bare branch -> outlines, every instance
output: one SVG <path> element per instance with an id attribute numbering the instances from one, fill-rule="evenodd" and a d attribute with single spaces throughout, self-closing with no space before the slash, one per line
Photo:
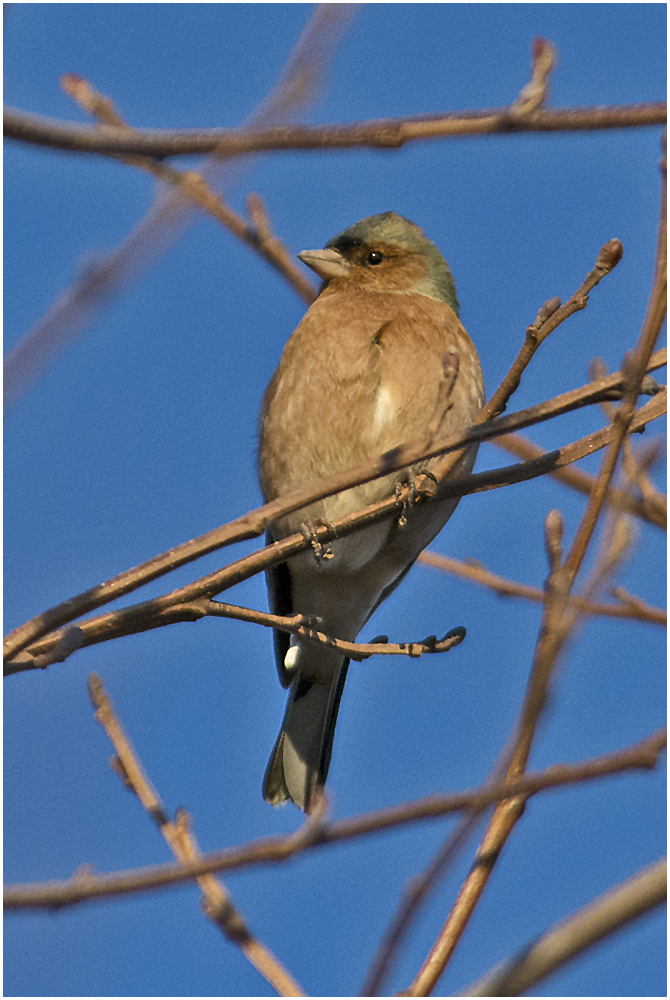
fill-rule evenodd
<path id="1" fill-rule="evenodd" d="M 526 116 L 518 116 L 507 107 L 331 125 L 295 126 L 282 125 L 252 129 L 154 129 L 136 130 L 133 135 L 120 135 L 116 129 L 104 125 L 94 129 L 69 122 L 31 114 L 7 106 L 4 113 L 4 134 L 7 138 L 63 150 L 111 156 L 145 155 L 157 158 L 206 153 L 229 157 L 275 150 L 310 150 L 358 148 L 397 149 L 409 142 L 422 140 L 534 132 L 564 132 L 663 125 L 667 119 L 665 102 L 648 102 L 639 104 L 537 110 Z"/>
<path id="2" fill-rule="evenodd" d="M 4 402 L 5 408 L 20 398 L 60 352 L 90 323 L 111 298 L 140 277 L 181 233 L 192 217 L 193 201 L 174 188 L 162 193 L 143 218 L 114 250 L 78 276 L 69 288 L 58 297 L 44 315 L 14 346 L 5 360 Z M 314 97 L 319 85 L 328 69 L 343 33 L 359 8 L 359 4 L 316 4 L 276 84 L 265 99 L 247 121 L 249 127 L 267 126 L 292 120 Z M 242 169 L 248 169 L 251 160 L 233 163 L 213 154 L 202 167 L 201 172 L 209 184 L 228 185 L 239 180 Z M 88 129 L 93 135 L 109 131 L 120 137 L 119 127 L 107 125 Z"/>
<path id="3" fill-rule="evenodd" d="M 115 749 L 117 756 L 112 759 L 113 768 L 120 777 L 126 787 L 134 793 L 149 816 L 156 824 L 166 842 L 179 862 L 185 864 L 196 861 L 202 857 L 187 814 L 180 809 L 174 822 L 169 819 L 158 794 L 151 784 L 138 758 L 115 713 L 99 676 L 91 672 L 88 681 L 89 695 L 94 708 L 96 721 L 102 726 Z M 211 873 L 198 876 L 197 881 L 203 895 L 202 910 L 228 940 L 239 948 L 249 961 L 281 997 L 307 996 L 272 952 L 252 934 L 226 889 Z"/>
<path id="4" fill-rule="evenodd" d="M 594 266 L 575 293 L 562 306 L 558 296 L 547 300 L 540 309 L 533 323 L 527 327 L 522 347 L 505 377 L 493 395 L 483 408 L 476 421 L 477 425 L 489 422 L 505 411 L 508 401 L 519 386 L 522 375 L 539 347 L 555 329 L 576 312 L 586 308 L 590 291 L 617 266 L 623 254 L 623 246 L 619 240 L 613 238 L 601 247 Z M 449 478 L 461 457 L 461 452 L 444 456 L 433 471 L 438 481 Z"/>
<path id="5" fill-rule="evenodd" d="M 525 771 L 539 720 L 547 702 L 550 679 L 560 655 L 574 628 L 577 612 L 567 607 L 570 594 L 599 518 L 625 436 L 630 430 L 636 400 L 641 388 L 646 364 L 650 358 L 665 312 L 665 296 L 667 285 L 667 262 L 665 240 L 665 185 L 662 183 L 659 227 L 653 285 L 646 314 L 634 353 L 626 359 L 627 377 L 622 401 L 611 424 L 612 436 L 595 484 L 565 560 L 562 556 L 562 517 L 558 511 L 551 511 L 545 522 L 547 553 L 550 567 L 542 620 L 531 671 L 511 748 L 505 763 L 505 777 L 509 782 L 518 779 Z M 483 892 L 493 867 L 504 845 L 524 811 L 525 799 L 519 797 L 501 802 L 495 809 L 478 852 L 478 859 L 465 880 L 449 915 L 420 970 L 405 995 L 424 996 L 431 993 L 446 967 Z M 613 565 L 606 550 L 601 556 L 602 566 L 596 568 L 592 579 L 599 583 Z"/>
<path id="6" fill-rule="evenodd" d="M 272 235 L 267 217 L 259 196 L 254 194 L 248 195 L 248 205 L 253 224 L 249 224 L 224 202 L 222 198 L 209 186 L 203 176 L 196 171 L 181 171 L 150 158 L 137 157 L 118 157 L 120 161 L 141 169 L 167 184 L 179 189 L 244 243 L 255 250 L 274 267 L 307 303 L 311 303 L 317 295 L 316 289 L 281 242 Z M 104 123 L 128 130 L 128 126 L 119 115 L 110 98 L 100 94 L 82 77 L 72 74 L 66 74 L 60 78 L 63 89 L 85 109 Z"/>
<path id="7" fill-rule="evenodd" d="M 245 845 L 203 855 L 200 859 L 180 865 L 165 865 L 111 874 L 77 876 L 64 881 L 6 886 L 4 904 L 6 909 L 53 909 L 95 899 L 166 887 L 210 873 L 284 861 L 299 851 L 323 846 L 406 824 L 465 810 L 480 809 L 488 804 L 515 796 L 529 797 L 542 791 L 592 780 L 624 771 L 654 769 L 668 738 L 664 729 L 653 734 L 641 742 L 612 753 L 574 764 L 556 764 L 544 771 L 528 774 L 518 781 L 444 796 L 435 795 L 338 822 L 307 823 L 295 835 L 264 838 Z"/>
<path id="8" fill-rule="evenodd" d="M 540 603 L 544 601 L 545 595 L 542 589 L 503 578 L 493 573 L 474 560 L 461 561 L 427 550 L 420 554 L 418 561 L 480 584 L 489 588 L 501 596 L 513 596 Z M 663 609 L 651 607 L 638 597 L 628 595 L 622 596 L 619 588 L 612 592 L 622 603 L 616 604 L 591 601 L 579 595 L 570 598 L 568 605 L 576 608 L 583 615 L 601 616 L 626 619 L 634 619 L 660 625 L 667 625 L 667 612 Z"/>
<path id="9" fill-rule="evenodd" d="M 375 461 L 363 463 L 353 469 L 324 478 L 314 485 L 280 498 L 221 527 L 180 545 L 82 593 L 35 617 L 9 634 L 4 642 L 4 655 L 7 660 L 46 634 L 112 600 L 118 598 L 200 556 L 238 541 L 261 535 L 276 518 L 307 506 L 316 500 L 413 464 L 427 457 L 457 450 L 470 443 L 486 440 L 598 401 L 623 384 L 623 375 L 619 373 L 541 404 L 472 428 L 467 434 L 434 441 L 427 449 L 425 435 L 385 454 Z M 368 508 L 357 521 L 354 514 L 347 523 L 353 526 L 368 524 L 397 510 L 401 500 L 394 498 Z M 221 591 L 218 573 L 204 578 L 199 592 L 188 592 L 187 601 L 207 594 L 211 596 Z M 658 352 L 649 362 L 649 369 L 664 363 L 665 352 Z M 284 553 L 284 558 L 306 547 L 303 538 Z M 456 496 L 455 483 L 441 490 L 441 495 Z M 559 456 L 552 453 L 543 469 L 548 472 Z M 319 541 L 329 540 L 328 529 L 319 529 Z M 172 596 L 161 608 L 175 603 Z M 335 527 L 341 532 L 342 522 L 337 520 Z M 588 441 L 593 442 L 596 436 L 590 435 Z M 662 412 L 662 401 L 656 405 Z M 582 454 L 573 454 L 572 461 Z M 663 392 L 655 398 L 664 398 Z"/>
<path id="10" fill-rule="evenodd" d="M 218 593 L 307 548 L 309 544 L 302 534 L 296 534 L 230 564 L 226 567 L 167 594 L 122 610 L 101 615 L 79 623 L 87 645 L 181 621 L 195 621 L 207 614 L 206 605 L 200 599 Z M 238 539 L 231 532 L 254 516 L 262 517 L 268 505 L 240 519 L 159 556 L 47 611 L 26 623 L 21 629 L 41 629 L 48 616 L 61 614 L 66 610 L 70 621 L 86 613 L 93 599 L 96 607 L 133 590 L 181 564 Z M 611 438 L 611 428 L 604 428 L 539 459 L 518 465 L 471 475 L 451 482 L 441 492 L 446 496 L 455 497 L 497 488 L 534 478 L 605 447 Z M 336 537 L 342 537 L 403 509 L 410 494 L 406 492 L 315 529 L 318 541 L 323 544 Z M 43 640 L 22 642 L 18 653 L 8 652 L 19 634 L 18 628 L 6 638 L 5 675 L 35 668 L 34 656 L 47 653 L 63 634 L 43 627 Z M 665 412 L 666 398 L 662 392 L 648 402 L 637 414 L 631 426 L 632 430 L 642 427 Z M 190 548 L 190 556 L 177 562 L 177 554 Z M 219 545 L 212 545 L 212 539 L 227 533 Z M 161 572 L 149 572 L 162 562 L 164 566 Z M 104 597 L 101 588 L 110 588 Z M 29 645 L 25 653 L 19 651 Z M 262 528 L 253 533 L 262 534 Z"/>
<path id="11" fill-rule="evenodd" d="M 573 582 L 578 572 L 611 483 L 622 446 L 632 420 L 637 398 L 640 393 L 647 363 L 653 352 L 666 312 L 667 284 L 667 249 L 666 186 L 664 173 L 661 186 L 661 200 L 653 283 L 644 320 L 635 351 L 625 359 L 621 369 L 627 369 L 622 402 L 617 409 L 612 423 L 613 439 L 603 460 L 594 489 L 589 496 L 587 507 L 570 550 L 566 558 L 565 570 L 569 585 Z"/>
<path id="12" fill-rule="evenodd" d="M 667 498 L 656 491 L 642 501 L 636 499 L 631 493 L 611 486 L 606 498 L 607 505 L 622 511 L 633 514 L 643 520 L 662 528 L 667 529 Z M 519 434 L 511 434 L 498 437 L 491 443 L 518 457 L 528 460 L 542 457 L 547 454 L 544 450 Z M 579 468 L 560 468 L 552 471 L 550 475 L 559 481 L 581 493 L 590 494 L 596 478 Z"/>
<path id="13" fill-rule="evenodd" d="M 517 954 L 499 966 L 472 987 L 457 994 L 458 996 L 503 997 L 521 995 L 550 974 L 631 921 L 643 915 L 662 903 L 667 898 L 667 860 L 663 859 L 617 886 L 554 926 L 539 938 L 518 950 Z"/>
<path id="14" fill-rule="evenodd" d="M 405 883 L 400 902 L 384 933 L 358 994 L 362 997 L 384 996 L 383 987 L 413 922 L 417 917 L 421 908 L 446 871 L 455 861 L 476 829 L 486 807 L 474 807 L 464 814 L 424 870 Z"/>
<path id="15" fill-rule="evenodd" d="M 462 626 L 454 628 L 438 641 L 434 635 L 423 640 L 405 643 L 389 643 L 387 636 L 381 636 L 369 643 L 354 643 L 335 638 L 319 631 L 315 626 L 316 622 L 299 614 L 287 618 L 210 600 L 206 605 L 206 615 L 249 621 L 296 635 L 307 641 L 340 650 L 356 661 L 362 661 L 376 655 L 408 656 L 412 658 L 418 658 L 425 654 L 439 653 L 448 651 L 461 643 L 465 639 L 466 631 Z"/>

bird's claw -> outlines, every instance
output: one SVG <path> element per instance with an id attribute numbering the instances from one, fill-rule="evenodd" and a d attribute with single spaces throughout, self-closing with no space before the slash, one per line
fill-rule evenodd
<path id="1" fill-rule="evenodd" d="M 301 524 L 301 532 L 305 540 L 310 544 L 316 563 L 320 566 L 322 559 L 327 561 L 333 558 L 333 552 L 329 543 L 325 547 L 318 539 L 318 525 L 310 519 Z M 331 529 L 334 534 L 334 530 L 331 525 L 324 525 Z"/>
<path id="2" fill-rule="evenodd" d="M 410 489 L 405 483 L 397 482 L 395 488 L 395 498 L 402 506 L 397 522 L 397 527 L 403 529 L 407 524 L 407 517 L 406 515 L 407 509 L 410 503 L 409 493 Z"/>
<path id="3" fill-rule="evenodd" d="M 427 471 L 415 476 L 410 483 L 410 502 L 417 503 L 431 499 L 436 495 L 438 487 L 438 483 L 434 473 Z"/>
<path id="4" fill-rule="evenodd" d="M 397 483 L 395 490 L 396 500 L 402 504 L 401 512 L 397 523 L 399 528 L 404 528 L 407 524 L 407 511 L 410 506 L 430 500 L 436 495 L 438 487 L 437 479 L 432 472 L 426 471 L 411 477 L 407 483 Z"/>

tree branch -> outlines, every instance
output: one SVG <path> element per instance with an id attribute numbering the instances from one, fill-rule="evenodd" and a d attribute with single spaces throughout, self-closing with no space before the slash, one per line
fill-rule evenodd
<path id="1" fill-rule="evenodd" d="M 506 780 L 514 781 L 524 774 L 539 721 L 547 702 L 550 679 L 566 643 L 573 632 L 578 612 L 568 606 L 569 597 L 601 513 L 624 439 L 630 429 L 636 400 L 641 388 L 645 366 L 651 355 L 665 312 L 665 295 L 667 284 L 667 262 L 665 240 L 665 184 L 662 182 L 658 234 L 654 275 L 648 306 L 634 353 L 623 360 L 627 375 L 623 398 L 611 424 L 611 439 L 585 510 L 565 559 L 562 554 L 563 519 L 558 511 L 551 511 L 545 521 L 546 545 L 550 568 L 542 619 L 530 675 L 512 742 L 512 748 L 504 762 Z M 465 880 L 449 915 L 420 970 L 405 995 L 429 996 L 444 971 L 485 888 L 496 860 L 524 811 L 525 801 L 523 796 L 501 802 L 495 809 L 479 849 L 476 862 Z M 593 579 L 598 581 L 615 565 L 608 553 L 604 551 L 602 572 L 597 568 Z"/>
<path id="2" fill-rule="evenodd" d="M 528 774 L 516 781 L 450 795 L 435 795 L 336 822 L 324 822 L 320 817 L 315 824 L 308 820 L 303 828 L 293 835 L 264 838 L 236 848 L 228 848 L 179 865 L 165 865 L 109 874 L 76 874 L 72 879 L 43 883 L 10 885 L 5 888 L 4 905 L 6 909 L 52 909 L 101 898 L 166 887 L 212 873 L 283 861 L 299 852 L 378 832 L 406 824 L 466 810 L 477 809 L 512 796 L 529 796 L 563 786 L 592 780 L 624 771 L 654 768 L 667 741 L 667 734 L 665 730 L 656 732 L 640 742 L 609 754 L 573 764 L 557 764 L 543 771 Z"/>
<path id="3" fill-rule="evenodd" d="M 134 793 L 149 816 L 155 823 L 172 852 L 181 864 L 193 863 L 202 857 L 187 814 L 183 809 L 178 810 L 175 821 L 169 820 L 163 804 L 148 778 L 114 711 L 99 676 L 91 672 L 88 679 L 89 695 L 95 711 L 95 719 L 102 726 L 115 749 L 117 756 L 111 759 L 112 767 L 127 788 Z M 238 947 L 249 961 L 280 996 L 293 997 L 307 995 L 270 950 L 251 933 L 242 916 L 235 906 L 228 892 L 214 876 L 208 873 L 196 878 L 203 895 L 202 909 L 205 914 L 219 929 L 227 940 Z"/>
<path id="4" fill-rule="evenodd" d="M 118 245 L 95 264 L 86 268 L 53 303 L 37 323 L 13 346 L 4 363 L 4 407 L 10 407 L 45 370 L 53 359 L 92 321 L 113 296 L 138 279 L 181 233 L 190 220 L 193 208 L 192 200 L 173 188 L 162 193 L 145 215 Z M 245 123 L 248 128 L 266 127 L 280 122 L 284 125 L 307 107 L 322 84 L 343 34 L 361 5 L 322 3 L 314 7 L 275 85 Z M 226 185 L 239 181 L 243 169 L 248 169 L 251 160 L 233 163 L 212 155 L 199 169 L 209 184 Z M 95 126 L 91 134 L 105 127 L 119 136 L 119 129 L 112 126 Z"/>
<path id="5" fill-rule="evenodd" d="M 648 523 L 667 530 L 667 498 L 657 492 L 651 497 L 638 500 L 628 491 L 611 486 L 606 501 L 608 505 L 623 512 L 632 514 Z M 544 450 L 519 434 L 508 434 L 496 438 L 492 443 L 517 457 L 527 460 L 543 457 L 547 454 Z M 550 473 L 555 479 L 583 494 L 590 494 L 596 478 L 579 468 L 559 468 Z"/>
<path id="6" fill-rule="evenodd" d="M 111 156 L 143 155 L 160 159 L 171 156 L 211 153 L 223 157 L 282 150 L 311 150 L 357 148 L 397 149 L 407 143 L 420 140 L 534 132 L 564 132 L 663 125 L 667 119 L 665 102 L 648 102 L 639 104 L 548 109 L 540 109 L 527 115 L 518 115 L 509 107 L 385 119 L 330 125 L 281 125 L 264 128 L 184 129 L 180 130 L 158 129 L 134 130 L 132 134 L 120 135 L 117 129 L 103 125 L 95 128 L 24 112 L 16 108 L 6 107 L 4 113 L 4 134 L 6 138 L 57 149 Z"/>
<path id="7" fill-rule="evenodd" d="M 235 212 L 208 184 L 202 174 L 193 170 L 181 171 L 148 157 L 129 156 L 117 158 L 122 162 L 141 169 L 167 184 L 179 189 L 241 241 L 253 249 L 277 270 L 300 297 L 309 304 L 316 298 L 318 292 L 281 241 L 272 235 L 266 213 L 260 197 L 251 193 L 246 200 L 252 220 L 251 225 Z M 132 133 L 117 111 L 111 99 L 100 94 L 83 78 L 75 74 L 66 74 L 61 77 L 61 88 L 83 108 L 104 123 Z"/>
<path id="8" fill-rule="evenodd" d="M 418 556 L 418 561 L 480 584 L 489 588 L 501 596 L 518 597 L 535 602 L 542 603 L 545 599 L 545 593 L 542 589 L 503 578 L 493 573 L 474 560 L 460 561 L 435 552 L 425 550 Z M 601 616 L 626 619 L 634 619 L 660 625 L 667 625 L 667 613 L 664 609 L 651 607 L 639 598 L 628 595 L 618 604 L 596 602 L 587 599 L 580 595 L 572 596 L 568 603 L 584 615 Z"/>
<path id="9" fill-rule="evenodd" d="M 455 995 L 461 996 L 488 997 L 520 996 L 550 974 L 631 921 L 643 915 L 662 903 L 667 898 L 667 860 L 663 859 L 620 884 L 551 928 L 540 937 L 519 950 L 516 955 L 500 965 L 472 987 Z"/>
<path id="10" fill-rule="evenodd" d="M 82 616 L 90 610 L 136 589 L 179 565 L 239 539 L 234 530 L 243 525 L 247 533 L 240 537 L 252 537 L 248 523 L 254 518 L 261 519 L 253 534 L 260 535 L 266 528 L 265 512 L 280 501 L 276 501 L 231 523 L 144 563 L 35 617 L 6 637 L 5 675 L 48 665 L 49 661 L 35 662 L 34 657 L 48 653 L 66 634 L 47 624 L 67 614 L 66 623 Z M 207 614 L 206 608 L 198 602 L 306 549 L 310 543 L 298 533 L 230 564 L 223 568 L 160 597 L 80 622 L 84 646 L 177 622 L 198 620 Z M 501 487 L 540 476 L 605 447 L 611 438 L 611 428 L 604 428 L 537 460 L 475 474 L 450 482 L 442 491 L 444 496 L 455 497 Z M 336 537 L 342 537 L 400 511 L 408 501 L 407 491 L 315 530 L 318 542 L 324 544 Z M 665 412 L 666 394 L 659 393 L 637 412 L 631 430 L 639 429 Z M 22 641 L 29 630 L 37 632 L 45 638 Z M 177 555 L 189 551 L 188 559 Z M 14 644 L 19 647 L 16 652 L 9 652 Z"/>

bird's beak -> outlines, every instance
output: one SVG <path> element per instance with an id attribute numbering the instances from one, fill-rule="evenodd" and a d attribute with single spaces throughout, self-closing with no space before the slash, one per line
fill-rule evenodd
<path id="1" fill-rule="evenodd" d="M 327 281 L 333 278 L 346 276 L 350 270 L 351 266 L 339 252 L 333 249 L 306 250 L 297 255 L 299 259 L 314 271 L 318 276 Z"/>

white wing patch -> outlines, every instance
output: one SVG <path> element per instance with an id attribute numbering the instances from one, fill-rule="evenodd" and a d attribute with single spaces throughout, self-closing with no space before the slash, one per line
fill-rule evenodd
<path id="1" fill-rule="evenodd" d="M 380 436 L 387 425 L 393 420 L 396 415 L 396 405 L 393 394 L 389 388 L 385 386 L 381 386 L 377 394 L 374 409 L 371 429 L 374 437 Z"/>
<path id="2" fill-rule="evenodd" d="M 290 635 L 290 646 L 285 656 L 284 663 L 285 670 L 290 674 L 296 669 L 302 650 L 302 648 L 299 641 L 295 635 Z"/>

